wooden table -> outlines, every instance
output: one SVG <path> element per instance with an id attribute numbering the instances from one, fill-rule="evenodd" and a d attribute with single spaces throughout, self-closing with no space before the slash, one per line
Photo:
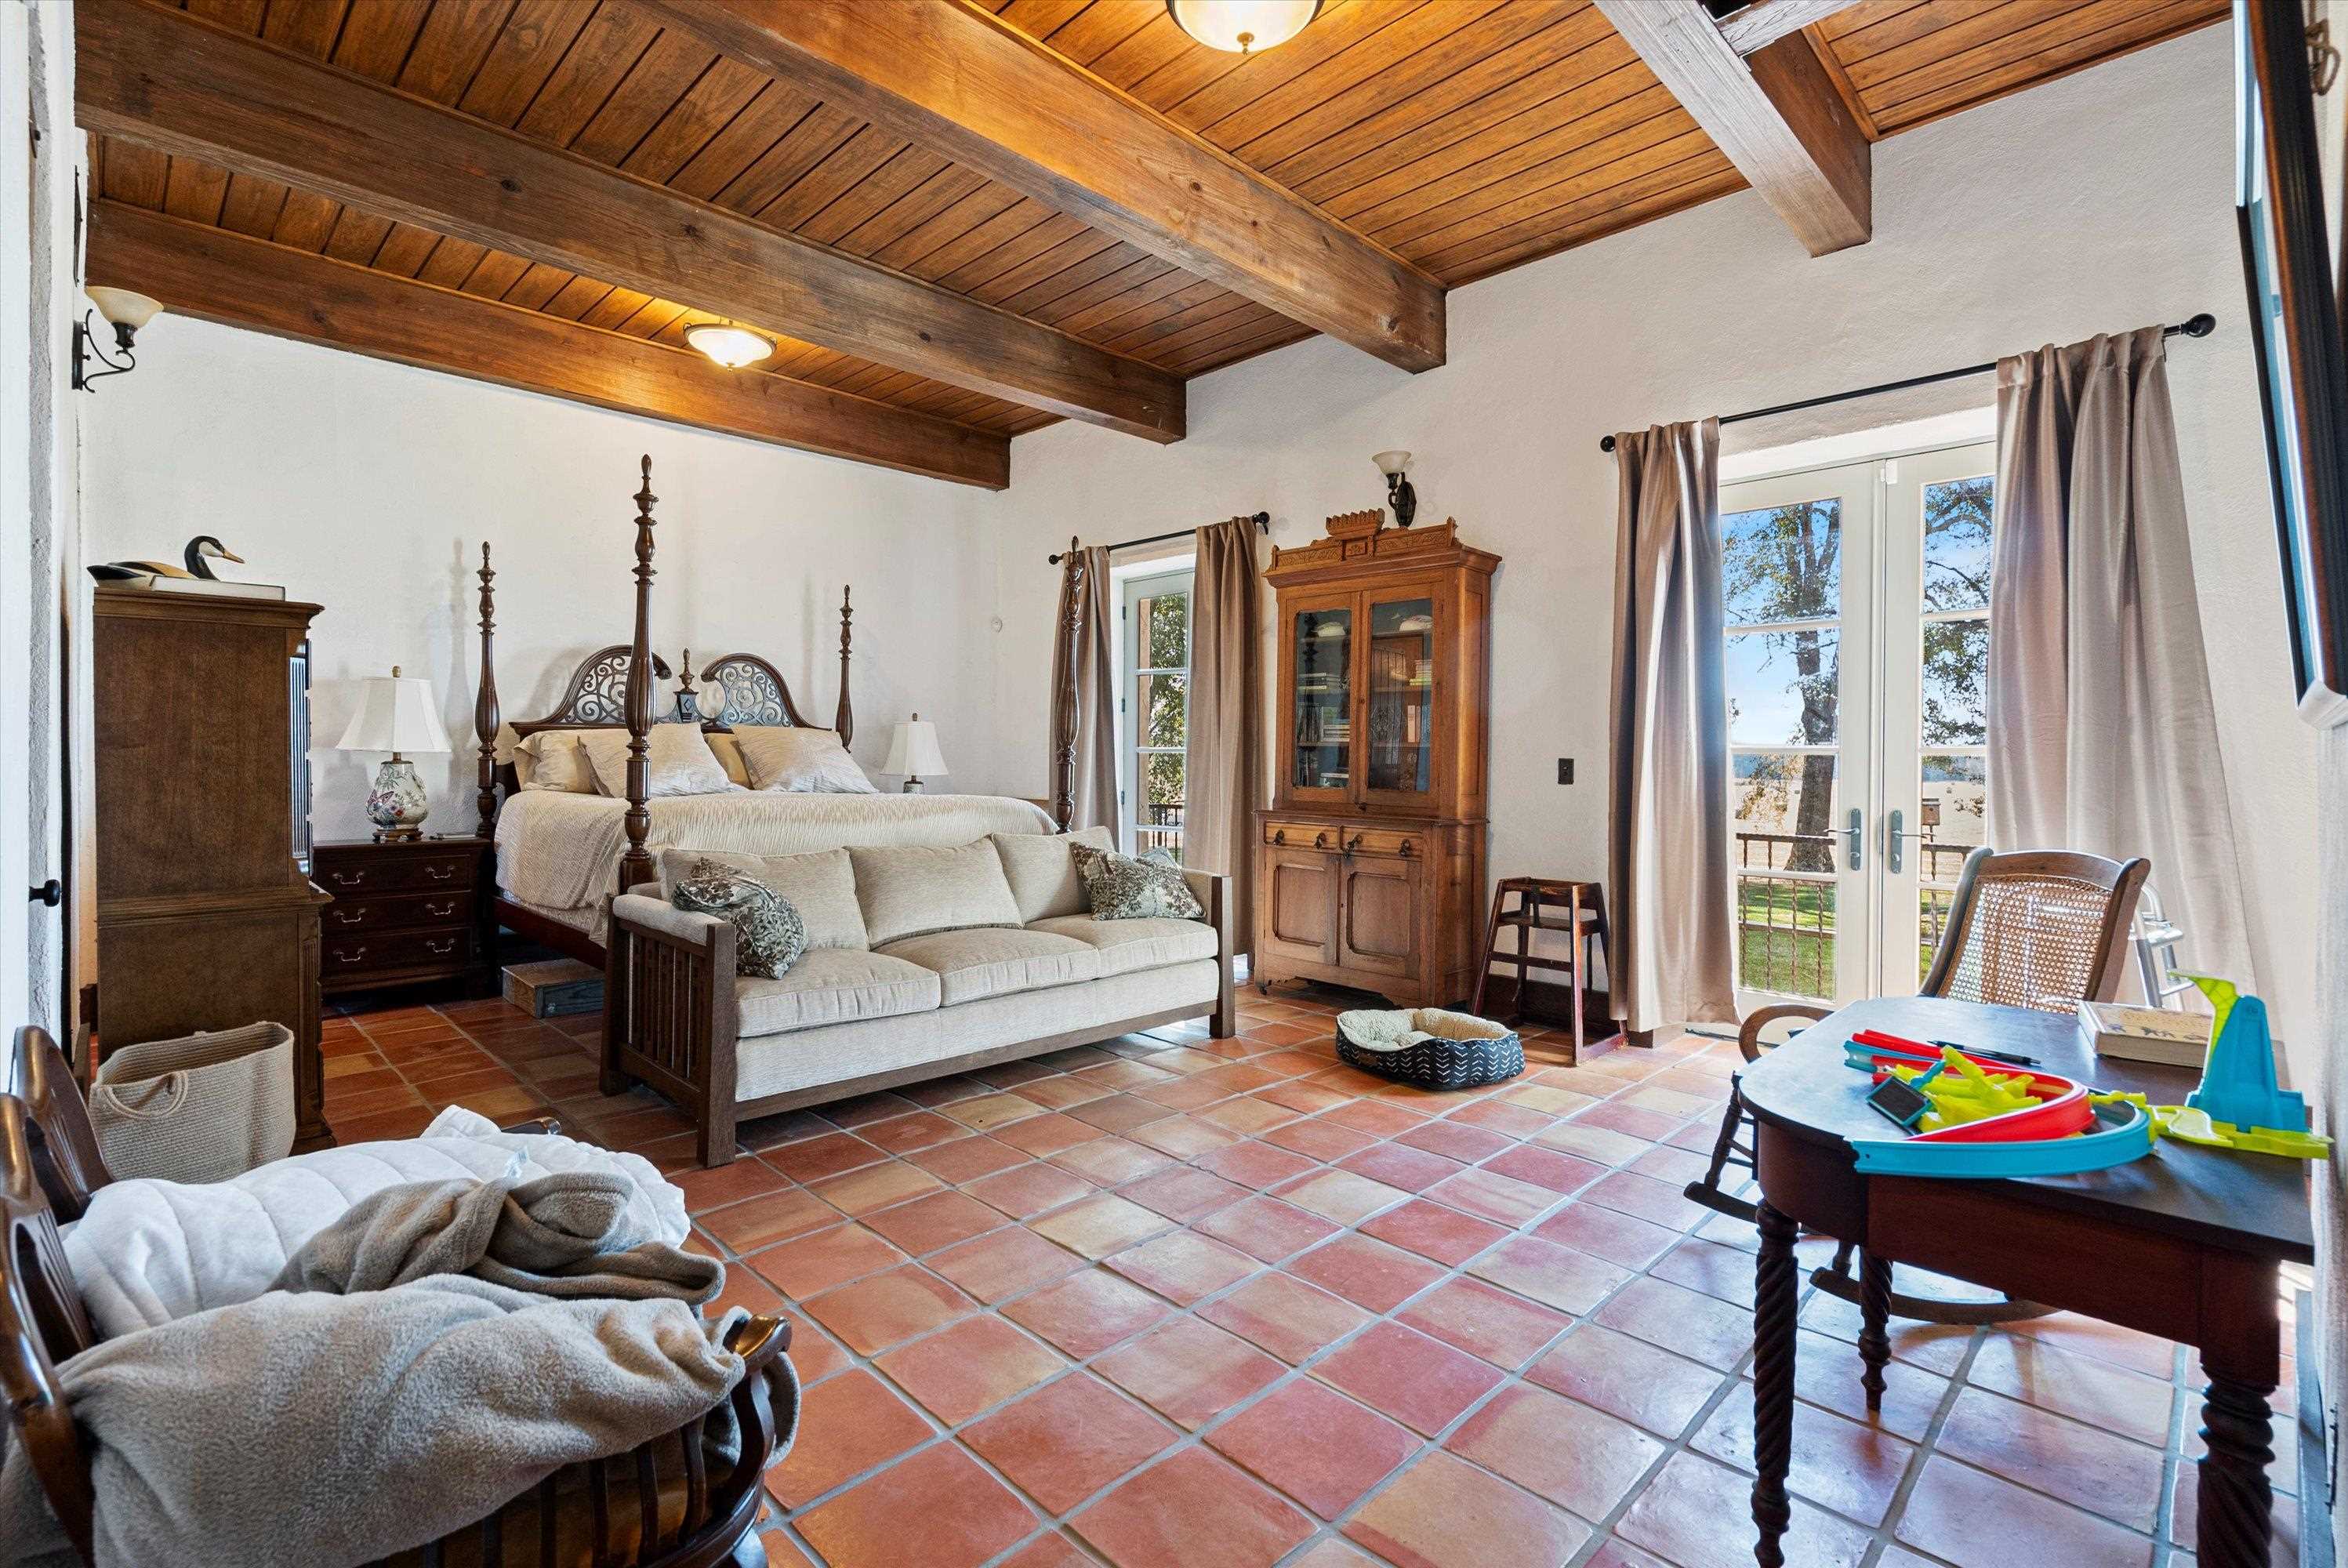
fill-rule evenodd
<path id="1" fill-rule="evenodd" d="M 1881 1392 L 1891 1264 L 1900 1262 L 2197 1346 L 2210 1381 L 2203 1407 L 2197 1546 L 2200 1568 L 2266 1568 L 2271 1541 L 2270 1396 L 2280 1378 L 2279 1264 L 2314 1260 L 2306 1162 L 2160 1141 L 2151 1156 L 2109 1171 L 2076 1176 L 1966 1181 L 1859 1174 L 1849 1138 L 1883 1136 L 1890 1124 L 1863 1102 L 1868 1079 L 1842 1061 L 1849 1037 L 1861 1028 L 2028 1054 L 2052 1072 L 2180 1104 L 2197 1078 L 2185 1070 L 2095 1058 L 2067 1016 L 1919 996 L 1863 1001 L 1841 1009 L 1742 1071 L 1739 1090 L 1756 1124 L 1755 1156 L 1761 1191 L 1755 1353 L 1756 1562 L 1766 1568 L 1783 1565 L 1794 1399 L 1798 1283 L 1794 1244 L 1803 1226 L 1860 1246 L 1863 1382 L 1872 1407 Z"/>

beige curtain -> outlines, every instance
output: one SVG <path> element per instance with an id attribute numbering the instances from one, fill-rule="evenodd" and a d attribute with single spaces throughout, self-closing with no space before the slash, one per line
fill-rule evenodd
<path id="1" fill-rule="evenodd" d="M 1260 606 L 1255 523 L 1236 519 L 1197 530 L 1186 739 L 1183 859 L 1189 867 L 1231 877 L 1236 953 L 1251 952 L 1253 815 L 1262 782 L 1261 740 Z"/>
<path id="2" fill-rule="evenodd" d="M 2151 860 L 2150 882 L 2188 937 L 2183 952 L 2193 966 L 2252 984 L 2226 779 L 2217 741 L 2160 328 L 2155 326 L 2001 360 L 1986 711 L 1990 841 L 2003 850 L 2063 849 Z"/>
<path id="3" fill-rule="evenodd" d="M 1727 753 L 1716 419 L 1617 435 L 1619 503 L 1611 724 L 1609 983 L 1612 1014 L 1629 1032 L 1643 1033 L 1678 1023 L 1735 1024 L 1726 793 Z"/>
<path id="4" fill-rule="evenodd" d="M 1107 549 L 1072 549 L 1064 561 L 1054 647 L 1051 789 L 1054 812 L 1069 830 L 1103 825 L 1118 833 L 1114 712 L 1113 639 L 1116 626 Z"/>

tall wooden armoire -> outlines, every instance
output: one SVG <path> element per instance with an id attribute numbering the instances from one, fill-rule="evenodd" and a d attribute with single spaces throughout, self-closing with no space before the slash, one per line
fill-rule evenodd
<path id="1" fill-rule="evenodd" d="M 330 899 L 308 881 L 308 639 L 314 603 L 98 586 L 94 594 L 91 686 L 94 693 L 98 1055 L 141 1041 L 274 1020 L 294 1034 L 298 1149 L 331 1140 L 323 1114 L 319 1006 L 319 908 Z"/>
<path id="2" fill-rule="evenodd" d="M 1276 780 L 1272 806 L 1259 813 L 1254 975 L 1260 985 L 1312 978 L 1382 994 L 1397 1006 L 1442 1005 L 1471 993 L 1485 881 L 1490 591 L 1498 556 L 1460 543 L 1454 521 L 1413 531 L 1383 527 L 1380 510 L 1329 518 L 1324 539 L 1294 550 L 1276 550 L 1264 577 L 1277 590 L 1279 656 L 1274 717 Z"/>

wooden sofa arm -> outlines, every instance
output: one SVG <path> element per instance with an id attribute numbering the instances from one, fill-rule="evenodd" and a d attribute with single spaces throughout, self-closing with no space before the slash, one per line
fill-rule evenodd
<path id="1" fill-rule="evenodd" d="M 601 1087 L 604 1095 L 620 1095 L 639 1081 L 649 1084 L 695 1117 L 698 1126 L 697 1156 L 704 1168 L 729 1163 L 736 1156 L 738 1014 L 736 1009 L 736 930 L 725 920 L 675 909 L 654 898 L 628 894 L 613 897 L 607 906 L 604 1032 Z"/>
<path id="2" fill-rule="evenodd" d="M 1236 913 L 1233 904 L 1233 883 L 1231 876 L 1184 868 L 1184 880 L 1205 910 L 1204 920 L 1217 931 L 1219 975 L 1215 1008 L 1210 1018 L 1210 1038 L 1228 1038 L 1236 1033 L 1234 967 Z"/>

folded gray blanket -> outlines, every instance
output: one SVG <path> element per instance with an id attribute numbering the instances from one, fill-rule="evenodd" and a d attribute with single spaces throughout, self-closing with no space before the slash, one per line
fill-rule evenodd
<path id="1" fill-rule="evenodd" d="M 369 1195 L 310 1238 L 287 1262 L 272 1289 L 345 1295 L 380 1290 L 438 1274 L 466 1274 L 532 1294 L 562 1298 L 676 1299 L 701 1305 L 723 1288 L 723 1264 L 663 1241 L 642 1222 L 630 1181 L 616 1174 L 574 1170 L 524 1181 L 451 1180 L 392 1185 Z"/>
<path id="2" fill-rule="evenodd" d="M 741 1311 L 706 1324 L 682 1300 L 556 1300 L 460 1276 L 437 1276 L 388 1291 L 347 1295 L 276 1293 L 104 1342 L 60 1367 L 74 1419 L 92 1449 L 97 1568 L 246 1568 L 365 1563 L 419 1545 L 482 1516 L 570 1462 L 617 1454 L 676 1428 L 718 1401 L 743 1375 L 742 1360 L 722 1346 Z M 66 1568 L 76 1562 L 19 1446 L 0 1460 L 0 1562 Z"/>

